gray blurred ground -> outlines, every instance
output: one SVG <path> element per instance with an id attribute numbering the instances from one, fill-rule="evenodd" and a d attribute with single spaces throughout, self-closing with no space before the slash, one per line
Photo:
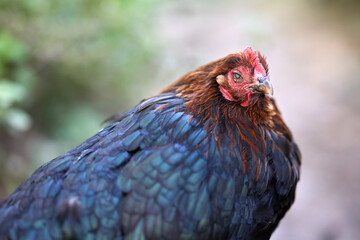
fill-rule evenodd
<path id="1" fill-rule="evenodd" d="M 184 2 L 169 3 L 162 6 L 158 19 L 160 38 L 165 47 L 163 59 L 166 63 L 160 74 L 167 79 L 156 85 L 157 89 L 195 67 L 251 45 L 254 49 L 259 50 L 266 56 L 270 67 L 270 75 L 275 91 L 275 97 L 286 122 L 291 129 L 303 155 L 303 160 L 301 180 L 298 186 L 296 202 L 286 216 L 273 236 L 272 240 L 357 240 L 360 235 L 360 66 L 359 41 L 360 25 L 345 15 L 336 15 L 306 1 L 254 1 L 250 4 L 239 1 L 217 1 L 210 3 L 200 2 L 196 3 Z"/>

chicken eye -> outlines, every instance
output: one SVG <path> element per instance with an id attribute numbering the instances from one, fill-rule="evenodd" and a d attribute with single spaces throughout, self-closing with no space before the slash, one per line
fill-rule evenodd
<path id="1" fill-rule="evenodd" d="M 243 79 L 241 75 L 238 73 L 234 73 L 233 76 L 234 81 L 238 82 L 239 81 Z"/>

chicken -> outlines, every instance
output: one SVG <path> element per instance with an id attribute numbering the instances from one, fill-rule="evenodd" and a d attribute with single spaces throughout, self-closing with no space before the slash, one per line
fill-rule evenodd
<path id="1" fill-rule="evenodd" d="M 109 125 L 74 149 L 54 159 L 41 167 L 0 204 L 0 235 L 5 239 L 235 239 L 243 240 L 268 239 L 293 202 L 300 169 L 300 152 L 281 116 L 272 97 L 273 89 L 268 77 L 268 66 L 263 55 L 249 48 L 200 67 L 184 76 L 157 95 L 144 100 L 127 112 L 114 117 Z"/>

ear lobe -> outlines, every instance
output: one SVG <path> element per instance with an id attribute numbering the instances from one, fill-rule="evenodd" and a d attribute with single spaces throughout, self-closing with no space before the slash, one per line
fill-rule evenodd
<path id="1" fill-rule="evenodd" d="M 217 83 L 221 86 L 224 86 L 226 83 L 226 77 L 223 75 L 218 75 L 216 78 Z"/>

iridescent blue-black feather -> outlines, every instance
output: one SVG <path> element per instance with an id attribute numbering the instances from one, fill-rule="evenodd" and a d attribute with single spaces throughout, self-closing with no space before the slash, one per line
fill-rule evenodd
<path id="1" fill-rule="evenodd" d="M 113 118 L 111 124 L 76 148 L 42 166 L 11 195 L 0 204 L 0 239 L 77 239 L 268 239 L 280 220 L 293 202 L 296 184 L 299 178 L 300 153 L 275 106 L 273 112 L 264 110 L 267 115 L 251 112 L 235 103 L 224 100 L 219 92 L 215 79 L 224 69 L 213 69 L 219 63 L 211 63 L 187 75 L 162 93 L 145 100 L 129 111 Z M 264 99 L 263 103 L 254 108 L 258 111 L 268 104 L 276 105 L 272 100 Z M 195 81 L 203 81 L 202 85 Z"/>

